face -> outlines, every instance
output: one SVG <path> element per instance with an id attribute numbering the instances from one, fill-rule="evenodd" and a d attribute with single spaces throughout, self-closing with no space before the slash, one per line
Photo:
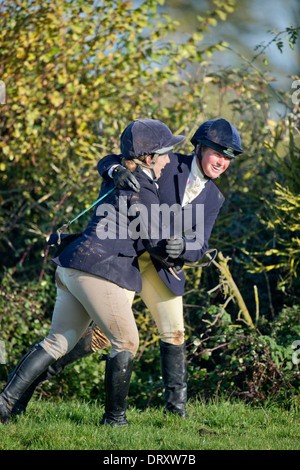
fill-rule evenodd
<path id="1" fill-rule="evenodd" d="M 205 147 L 202 153 L 202 161 L 201 161 L 204 173 L 207 176 L 214 179 L 219 177 L 228 167 L 230 163 L 231 159 L 224 155 L 209 147 Z M 201 170 L 199 161 L 197 161 L 198 166 Z"/>
<path id="2" fill-rule="evenodd" d="M 154 165 L 151 165 L 151 167 L 154 171 L 157 178 L 159 178 L 164 167 L 169 163 L 170 163 L 170 159 L 168 154 L 163 154 L 165 155 L 159 155 Z"/>

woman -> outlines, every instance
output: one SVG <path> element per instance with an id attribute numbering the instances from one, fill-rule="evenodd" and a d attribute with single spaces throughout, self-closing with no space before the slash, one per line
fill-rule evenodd
<path id="1" fill-rule="evenodd" d="M 193 263 L 201 259 L 208 248 L 209 239 L 217 216 L 225 199 L 213 181 L 227 170 L 232 161 L 242 153 L 240 136 L 232 124 L 223 119 L 214 119 L 205 122 L 198 128 L 191 140 L 195 151 L 190 155 L 175 153 L 170 154 L 170 161 L 157 181 L 159 187 L 160 205 L 171 208 L 178 203 L 183 211 L 188 208 L 191 214 L 197 213 L 197 207 L 204 209 L 204 222 L 197 225 L 197 217 L 191 217 L 192 233 L 197 234 L 199 228 L 199 235 L 192 240 L 183 233 L 183 237 L 169 239 L 165 247 L 165 257 L 179 267 L 186 262 Z M 162 375 L 165 389 L 165 411 L 186 417 L 187 388 L 183 308 L 183 296 L 185 284 L 184 271 L 178 271 L 175 278 L 162 262 L 155 257 L 152 249 L 151 258 L 148 251 L 142 252 L 138 259 L 142 282 L 142 288 L 140 295 L 155 320 L 160 336 L 160 351 Z M 100 340 L 96 341 L 99 334 L 91 327 L 78 342 L 73 350 L 50 367 L 26 392 L 16 406 L 16 413 L 24 412 L 28 402 L 38 384 L 59 373 L 66 366 L 86 355 L 106 347 L 108 341 L 100 331 Z M 108 181 L 114 181 L 115 186 L 123 189 L 127 187 L 138 192 L 141 186 L 131 172 L 122 165 L 121 157 L 130 158 L 130 148 L 122 146 L 122 155 L 109 155 L 98 162 L 98 170 L 101 176 Z M 204 238 L 202 246 L 196 242 Z"/>
<path id="2" fill-rule="evenodd" d="M 176 206 L 179 213 L 189 215 L 186 220 L 191 223 L 184 226 L 184 233 L 169 239 L 165 247 L 165 256 L 179 268 L 185 264 L 199 262 L 208 249 L 209 240 L 216 219 L 224 201 L 224 197 L 214 182 L 218 178 L 228 169 L 230 164 L 242 153 L 241 139 L 237 130 L 232 124 L 224 119 L 212 119 L 201 124 L 191 139 L 194 149 L 191 155 L 178 153 L 170 154 L 170 164 L 166 167 L 158 181 L 159 187 L 160 204 L 169 208 Z M 165 390 L 166 411 L 187 417 L 186 408 L 187 394 L 183 304 L 183 297 L 185 289 L 185 275 L 183 270 L 177 269 L 175 278 L 157 258 L 145 251 L 138 259 L 142 278 L 141 296 L 155 320 L 160 334 L 160 353 L 162 374 Z M 128 171 L 122 167 L 120 156 L 112 155 L 101 160 L 98 164 L 99 173 L 106 179 L 113 178 L 116 186 L 136 188 L 133 174 L 128 175 Z M 197 213 L 203 216 L 197 221 Z"/>
<path id="3" fill-rule="evenodd" d="M 8 421 L 14 405 L 36 378 L 46 370 L 52 363 L 72 350 L 92 320 L 97 324 L 108 338 L 112 346 L 105 373 L 105 384 L 106 398 L 105 411 L 101 424 L 127 425 L 126 412 L 126 404 L 133 364 L 133 359 L 138 348 L 138 333 L 131 307 L 135 292 L 140 292 L 142 285 L 138 262 L 137 251 L 145 251 L 149 246 L 153 248 L 154 241 L 149 239 L 151 206 L 159 203 L 158 191 L 155 181 L 160 175 L 162 170 L 170 161 L 168 154 L 176 144 L 182 141 L 185 137 L 173 135 L 167 126 L 159 121 L 147 119 L 133 121 L 121 135 L 121 150 L 126 156 L 124 163 L 131 171 L 135 171 L 141 189 L 138 194 L 132 191 L 116 189 L 96 206 L 90 222 L 82 234 L 69 244 L 52 260 L 58 265 L 56 273 L 57 296 L 53 314 L 50 333 L 45 339 L 31 349 L 20 361 L 0 396 L 0 421 Z M 137 229 L 135 214 L 144 207 L 146 215 L 139 218 L 140 230 Z M 114 186 L 111 180 L 102 185 L 100 194 L 104 194 Z M 140 232 L 144 237 L 137 236 Z"/>

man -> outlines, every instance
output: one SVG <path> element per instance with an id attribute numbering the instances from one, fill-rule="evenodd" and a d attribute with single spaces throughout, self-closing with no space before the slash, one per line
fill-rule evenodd
<path id="1" fill-rule="evenodd" d="M 187 390 L 183 312 L 183 297 L 185 280 L 184 273 L 176 268 L 181 267 L 186 263 L 199 261 L 207 251 L 209 238 L 219 211 L 224 201 L 224 197 L 212 180 L 217 178 L 227 169 L 231 161 L 242 153 L 240 136 L 234 126 L 224 119 L 213 119 L 202 124 L 191 139 L 194 149 L 193 155 L 170 154 L 170 162 L 163 171 L 157 182 L 159 186 L 160 203 L 172 208 L 173 204 L 183 212 L 187 207 L 190 211 L 190 223 L 187 233 L 174 230 L 174 223 L 170 222 L 171 237 L 158 253 L 154 250 L 151 256 L 144 253 L 140 256 L 139 261 L 143 287 L 140 294 L 155 320 L 161 335 L 160 346 L 162 374 L 165 388 L 166 410 L 184 417 L 186 413 Z M 69 354 L 58 361 L 31 387 L 17 405 L 19 410 L 24 410 L 36 386 L 43 380 L 57 374 L 62 368 L 87 354 L 100 349 L 107 344 L 100 331 L 101 340 L 98 345 L 92 342 L 92 338 L 96 337 L 97 331 L 90 329 Z M 111 155 L 98 162 L 98 171 L 108 183 L 112 177 L 117 188 L 129 188 L 139 191 L 139 185 L 133 174 L 121 165 L 122 155 Z M 199 224 L 197 220 L 198 208 L 205 209 Z M 167 267 L 174 267 L 173 271 Z"/>

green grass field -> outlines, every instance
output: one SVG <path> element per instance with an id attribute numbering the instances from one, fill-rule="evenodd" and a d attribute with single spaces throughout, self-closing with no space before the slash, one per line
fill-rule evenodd
<path id="1" fill-rule="evenodd" d="M 34 400 L 29 404 L 27 415 L 20 416 L 7 424 L 0 424 L 0 450 L 157 450 L 162 451 L 171 450 L 175 451 L 206 450 L 300 450 L 299 417 L 295 411 L 290 411 L 272 406 L 264 407 L 247 405 L 241 402 L 231 403 L 225 401 L 206 404 L 198 403 L 188 405 L 189 420 L 181 419 L 175 416 L 166 416 L 160 409 L 148 409 L 144 411 L 132 409 L 127 412 L 131 427 L 121 427 L 99 426 L 104 409 L 95 403 L 82 403 L 78 401 L 55 403 Z"/>

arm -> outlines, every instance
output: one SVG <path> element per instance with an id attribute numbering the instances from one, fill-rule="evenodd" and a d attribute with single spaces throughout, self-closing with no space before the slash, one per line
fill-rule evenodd
<path id="1" fill-rule="evenodd" d="M 115 165 L 121 165 L 121 155 L 111 154 L 112 155 L 108 155 L 103 158 L 98 162 L 97 167 L 99 173 L 101 177 L 108 180 L 110 177 L 108 174 L 109 170 Z"/>
<path id="2" fill-rule="evenodd" d="M 179 257 L 183 262 L 196 262 L 200 260 L 204 255 L 208 248 L 208 244 L 209 240 L 213 227 L 221 206 L 219 206 L 215 209 L 204 216 L 204 232 L 202 226 L 193 227 L 193 240 L 189 239 L 185 234 L 183 237 L 185 244 L 185 248 L 183 252 Z"/>
<path id="3" fill-rule="evenodd" d="M 208 248 L 208 243 L 216 219 L 220 209 L 224 201 L 224 198 L 218 189 L 213 185 L 207 197 L 207 203 L 204 205 L 195 203 L 183 208 L 183 210 L 188 209 L 187 218 L 185 213 L 183 216 L 184 224 L 184 232 L 181 236 L 169 241 L 166 247 L 166 251 L 170 257 L 179 259 L 182 263 L 189 262 L 197 262 L 203 257 Z M 190 220 L 193 222 L 186 226 L 186 220 Z"/>
<path id="4" fill-rule="evenodd" d="M 121 155 L 117 155 L 113 154 L 105 157 L 98 162 L 97 168 L 100 175 L 106 180 L 113 179 L 115 186 L 119 189 L 124 189 L 128 188 L 133 190 L 138 193 L 140 189 L 140 184 L 132 173 L 127 169 L 121 165 Z"/>
<path id="5" fill-rule="evenodd" d="M 154 182 L 150 181 L 143 172 L 138 172 L 137 177 L 141 188 L 138 194 L 132 193 L 130 203 L 129 214 L 134 217 L 134 222 L 130 228 L 133 229 L 133 233 L 129 231 L 130 235 L 135 239 L 139 239 L 138 245 L 140 250 L 150 250 L 160 241 L 159 224 L 157 217 L 153 217 L 152 208 L 159 205 L 159 200 L 157 190 Z"/>

